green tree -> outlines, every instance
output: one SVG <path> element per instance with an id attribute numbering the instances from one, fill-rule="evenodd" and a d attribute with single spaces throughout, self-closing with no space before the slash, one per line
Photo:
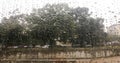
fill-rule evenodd
<path id="1" fill-rule="evenodd" d="M 90 17 L 89 10 L 88 8 L 84 7 L 80 8 L 80 7 L 75 8 L 71 8 L 66 4 L 51 4 L 53 5 L 48 4 L 42 8 L 37 9 L 33 9 L 33 11 L 30 15 L 24 14 L 17 15 L 15 14 L 11 16 L 8 18 L 4 18 L 3 17 L 2 22 L 0 25 L 0 41 L 3 42 L 4 42 L 4 44 L 9 46 L 12 45 L 17 45 L 21 44 L 22 45 L 27 44 L 25 45 L 34 44 L 38 44 L 43 45 L 48 44 L 52 46 L 52 47 L 56 45 L 56 41 L 62 42 L 66 43 L 67 42 L 74 44 L 79 44 L 82 46 L 80 47 L 85 47 L 86 45 L 90 45 L 94 46 L 98 45 L 103 42 L 104 42 L 106 38 L 106 34 L 103 30 L 103 22 L 104 20 L 100 18 L 94 18 Z"/>
<path id="2" fill-rule="evenodd" d="M 81 47 L 86 47 L 84 46 L 89 45 L 96 46 L 100 44 L 100 42 L 103 42 L 106 36 L 106 34 L 103 30 L 103 26 L 104 28 L 103 23 L 104 20 L 100 18 L 95 18 L 97 19 L 90 17 L 90 14 L 88 13 L 89 9 L 87 8 L 79 8 L 79 7 L 74 9 L 73 8 L 72 13 L 75 17 L 74 16 L 76 23 L 77 27 L 76 25 L 76 34 L 77 38 L 73 40 L 75 40 L 76 41 L 72 44 L 80 44 Z"/>
<path id="3" fill-rule="evenodd" d="M 65 42 L 69 41 L 71 38 L 73 34 L 72 33 L 75 25 L 74 22 L 73 17 L 69 14 L 70 10 L 70 9 L 67 4 L 57 4 L 49 5 L 49 4 L 44 7 L 40 9 L 34 9 L 34 12 L 30 14 L 28 18 L 27 19 L 27 20 L 31 25 L 31 22 L 33 26 L 31 28 L 32 32 L 31 30 L 31 33 L 34 39 L 39 40 L 39 43 L 48 44 L 50 44 L 52 47 L 52 45 L 54 46 L 56 42 L 56 41 Z"/>
<path id="4" fill-rule="evenodd" d="M 28 38 L 26 31 L 26 29 L 25 24 L 22 24 L 22 20 L 21 20 L 23 16 L 24 15 L 14 15 L 16 16 L 11 16 L 7 19 L 8 18 L 3 18 L 2 21 L 1 26 L 3 30 L 1 31 L 3 32 L 2 34 L 3 36 L 2 37 L 3 41 L 2 39 L 4 45 L 7 47 L 8 46 L 19 45 L 24 44 L 28 42 L 27 39 L 28 41 L 27 37 Z"/>

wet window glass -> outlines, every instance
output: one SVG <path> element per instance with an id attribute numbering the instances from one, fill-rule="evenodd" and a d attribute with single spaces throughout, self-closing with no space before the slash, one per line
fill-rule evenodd
<path id="1" fill-rule="evenodd" d="M 120 61 L 120 50 L 120 6 L 120 1 L 118 0 L 107 0 L 101 1 L 103 0 L 0 0 L 0 57 L 1 63 L 31 63 L 90 63 L 100 63 L 98 62 L 105 63 L 119 63 Z M 105 60 L 101 60 L 102 57 Z M 97 60 L 96 61 L 97 58 L 101 58 Z M 109 57 L 109 59 L 107 58 L 105 57 Z"/>

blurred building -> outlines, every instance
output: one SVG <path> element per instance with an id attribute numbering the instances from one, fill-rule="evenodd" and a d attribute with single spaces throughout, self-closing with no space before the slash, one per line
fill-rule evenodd
<path id="1" fill-rule="evenodd" d="M 120 35 L 120 24 L 113 24 L 115 25 L 111 25 L 111 26 L 107 28 L 107 33 L 110 35 Z"/>

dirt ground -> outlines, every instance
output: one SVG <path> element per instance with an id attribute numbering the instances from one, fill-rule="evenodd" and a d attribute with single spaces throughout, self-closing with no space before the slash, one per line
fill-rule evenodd
<path id="1" fill-rule="evenodd" d="M 110 57 L 104 58 L 90 59 L 77 59 L 76 61 L 76 59 L 73 61 L 68 61 L 70 60 L 64 61 L 39 61 L 41 60 L 37 61 L 32 61 L 32 63 L 120 63 L 120 56 L 115 56 L 117 57 Z M 25 62 L 27 61 L 18 61 L 16 62 L 11 62 L 13 63 L 31 63 L 31 61 Z M 7 61 L 6 61 L 1 61 L 0 63 L 11 63 Z"/>
<path id="2" fill-rule="evenodd" d="M 118 57 L 113 57 L 105 58 L 97 59 L 94 61 L 92 62 L 103 63 L 120 63 L 120 56 L 116 56 Z"/>
<path id="3" fill-rule="evenodd" d="M 117 57 L 113 57 L 103 58 L 91 59 L 82 59 L 76 62 L 79 63 L 120 63 L 120 56 L 115 56 Z"/>

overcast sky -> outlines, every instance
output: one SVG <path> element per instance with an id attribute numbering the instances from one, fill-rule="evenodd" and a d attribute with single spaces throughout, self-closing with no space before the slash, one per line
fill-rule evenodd
<path id="1" fill-rule="evenodd" d="M 0 19 L 5 16 L 11 15 L 10 14 L 10 12 L 16 9 L 20 9 L 18 10 L 22 13 L 30 13 L 32 8 L 40 8 L 44 6 L 45 4 L 50 3 L 48 4 L 59 3 L 68 3 L 70 7 L 78 7 L 76 6 L 84 7 L 88 7 L 91 13 L 92 11 L 93 13 L 92 17 L 93 16 L 101 17 L 105 19 L 105 23 L 104 21 L 105 26 L 110 26 L 110 25 L 115 23 L 120 20 L 120 0 L 0 0 Z"/>

